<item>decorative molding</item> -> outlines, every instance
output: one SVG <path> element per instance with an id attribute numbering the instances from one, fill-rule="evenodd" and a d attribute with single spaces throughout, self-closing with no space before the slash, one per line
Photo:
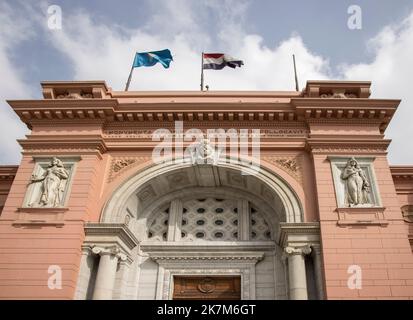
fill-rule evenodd
<path id="1" fill-rule="evenodd" d="M 372 207 L 368 208 L 364 207 L 355 207 L 349 208 L 337 208 L 338 218 L 337 225 L 342 226 L 365 225 L 363 226 L 373 225 L 386 226 L 390 223 L 385 219 L 384 213 L 385 209 L 384 207 Z"/>
<path id="2" fill-rule="evenodd" d="M 307 245 L 300 247 L 296 247 L 288 246 L 284 248 L 284 253 L 283 251 L 284 256 L 299 255 L 308 255 L 312 252 L 312 248 L 308 245 Z"/>
<path id="3" fill-rule="evenodd" d="M 346 94 L 345 89 L 341 90 L 333 90 L 333 92 L 331 93 L 324 93 L 320 95 L 320 98 L 328 98 L 333 99 L 331 98 L 338 99 L 357 98 L 359 97 L 355 94 L 351 93 L 347 93 Z"/>
<path id="4" fill-rule="evenodd" d="M 84 243 L 89 244 L 95 246 L 111 246 L 116 244 L 120 246 L 125 252 L 129 253 L 135 247 L 139 245 L 139 242 L 133 233 L 129 229 L 125 224 L 115 223 L 86 223 L 84 228 L 86 237 Z"/>
<path id="5" fill-rule="evenodd" d="M 91 247 L 93 248 L 91 249 L 92 253 L 100 256 L 105 255 L 112 255 L 119 259 L 120 261 L 124 261 L 128 260 L 128 258 L 126 254 L 122 252 L 122 251 L 118 245 L 112 245 L 107 247 L 95 246 L 97 245 Z"/>
<path id="6" fill-rule="evenodd" d="M 114 128 L 109 129 L 107 128 L 103 130 L 103 137 L 106 139 L 133 139 L 152 140 L 154 132 L 159 128 L 159 124 L 158 124 L 152 128 L 144 128 L 140 129 L 132 128 L 127 128 L 131 125 L 129 123 L 126 128 L 122 129 Z M 260 129 L 260 139 L 267 139 L 283 137 L 307 137 L 309 132 L 306 128 L 289 127 L 279 128 L 268 128 L 261 123 L 257 123 L 254 127 L 254 129 Z M 216 123 L 216 128 L 220 128 L 224 130 L 247 128 L 251 127 L 251 123 L 245 123 L 243 127 L 242 124 L 229 123 L 225 128 L 222 123 Z M 208 129 L 214 128 L 214 123 L 208 123 L 207 128 L 205 123 L 200 123 L 199 128 L 206 137 Z M 175 130 L 174 126 L 165 128 L 170 131 L 173 139 L 176 138 Z M 248 132 L 248 138 L 252 138 L 253 132 Z M 269 123 L 268 127 L 275 125 Z"/>
<path id="7" fill-rule="evenodd" d="M 111 182 L 116 178 L 121 175 L 126 171 L 132 168 L 148 161 L 152 158 L 148 156 L 143 156 L 141 157 L 113 157 L 111 161 L 108 178 L 108 182 Z"/>
<path id="8" fill-rule="evenodd" d="M 403 217 L 405 222 L 412 223 L 413 223 L 413 205 L 406 205 L 401 208 L 401 209 Z"/>
<path id="9" fill-rule="evenodd" d="M 13 181 L 17 172 L 18 168 L 18 166 L 0 166 L 0 181 Z"/>
<path id="10" fill-rule="evenodd" d="M 293 156 L 289 157 L 271 156 L 262 156 L 262 159 L 276 166 L 284 171 L 293 177 L 295 180 L 301 184 L 303 183 L 303 179 L 301 161 L 301 157 L 297 157 Z"/>
<path id="11" fill-rule="evenodd" d="M 289 223 L 281 222 L 279 226 L 277 243 L 283 248 L 288 247 L 303 247 L 308 245 L 311 246 L 320 244 L 320 226 L 319 222 L 311 222 L 293 223 Z"/>
<path id="12" fill-rule="evenodd" d="M 263 259 L 264 253 L 258 253 L 254 252 L 246 253 L 242 253 L 241 255 L 237 255 L 225 253 L 222 256 L 220 253 L 207 255 L 200 255 L 199 252 L 195 252 L 189 256 L 188 253 L 182 254 L 177 253 L 176 255 L 164 254 L 150 254 L 151 259 L 158 263 L 174 261 L 201 261 L 199 262 L 206 261 L 217 261 L 217 260 L 221 261 L 225 260 L 226 261 L 250 261 L 255 263 Z"/>
<path id="13" fill-rule="evenodd" d="M 64 219 L 65 213 L 70 209 L 66 208 L 28 208 L 24 207 L 17 209 L 18 214 L 18 218 L 12 222 L 12 225 L 18 227 L 43 226 L 49 226 L 62 227 L 65 223 Z"/>
<path id="14" fill-rule="evenodd" d="M 93 99 L 93 95 L 92 93 L 76 92 L 70 92 L 66 91 L 66 92 L 61 93 L 56 96 L 56 99 Z"/>

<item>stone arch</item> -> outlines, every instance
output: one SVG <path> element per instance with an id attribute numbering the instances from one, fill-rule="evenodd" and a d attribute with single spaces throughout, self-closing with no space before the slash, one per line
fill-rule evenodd
<path id="1" fill-rule="evenodd" d="M 180 162 L 176 163 L 170 162 L 152 165 L 141 170 L 124 182 L 114 191 L 102 210 L 101 222 L 123 222 L 126 210 L 126 205 L 127 201 L 133 194 L 143 190 L 147 186 L 149 182 L 162 176 L 170 176 L 180 170 L 190 170 L 197 167 L 208 168 L 211 172 L 224 171 L 240 175 L 241 170 L 244 174 L 241 179 L 247 179 L 259 182 L 263 197 L 271 198 L 272 197 L 278 201 L 282 210 L 283 217 L 282 221 L 289 223 L 303 222 L 303 207 L 297 194 L 293 188 L 282 178 L 279 175 L 263 166 L 261 166 L 259 171 L 257 172 L 249 167 L 241 161 L 226 163 L 220 163 L 214 166 L 210 165 L 206 165 L 194 166 L 190 163 Z"/>

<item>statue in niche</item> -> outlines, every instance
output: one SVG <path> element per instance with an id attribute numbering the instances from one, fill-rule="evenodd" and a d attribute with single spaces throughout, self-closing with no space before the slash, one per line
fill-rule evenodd
<path id="1" fill-rule="evenodd" d="M 360 167 L 358 163 L 353 156 L 347 163 L 341 174 L 341 179 L 345 181 L 345 203 L 351 207 L 371 203 L 369 197 L 370 189 L 370 185 L 364 172 Z"/>
<path id="2" fill-rule="evenodd" d="M 65 187 L 64 180 L 68 179 L 69 175 L 68 171 L 64 167 L 63 163 L 59 158 L 54 157 L 51 161 L 47 168 L 43 172 L 42 176 L 32 176 L 30 183 L 36 183 L 41 182 L 41 193 L 38 205 L 42 207 L 58 207 L 62 205 L 62 197 Z"/>

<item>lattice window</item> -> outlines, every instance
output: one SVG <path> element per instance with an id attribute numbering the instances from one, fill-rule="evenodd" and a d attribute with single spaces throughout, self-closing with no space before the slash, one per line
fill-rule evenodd
<path id="1" fill-rule="evenodd" d="M 151 224 L 147 235 L 149 240 L 154 241 L 166 241 L 167 239 L 168 222 L 169 216 L 169 208 L 164 209 L 162 210 L 157 211 L 159 212 L 155 212 L 155 216 L 154 219 Z"/>
<path id="2" fill-rule="evenodd" d="M 183 204 L 182 227 L 182 241 L 191 241 L 199 239 L 205 240 L 226 241 L 232 241 L 237 240 L 238 225 L 237 227 L 238 218 L 237 209 L 235 200 L 222 199 L 216 198 L 200 198 L 196 199 L 190 200 Z"/>
<path id="3" fill-rule="evenodd" d="M 272 236 L 271 233 L 270 228 L 263 215 L 260 211 L 253 207 L 251 207 L 250 212 L 250 240 L 272 240 Z"/>

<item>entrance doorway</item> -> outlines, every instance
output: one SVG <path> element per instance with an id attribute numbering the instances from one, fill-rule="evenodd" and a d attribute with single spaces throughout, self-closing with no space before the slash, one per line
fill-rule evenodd
<path id="1" fill-rule="evenodd" d="M 174 284 L 173 299 L 176 300 L 241 300 L 241 276 L 174 276 Z"/>

